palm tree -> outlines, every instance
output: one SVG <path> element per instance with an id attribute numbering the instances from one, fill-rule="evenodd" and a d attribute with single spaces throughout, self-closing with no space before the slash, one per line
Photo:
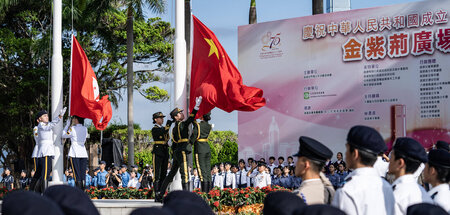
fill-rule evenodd
<path id="1" fill-rule="evenodd" d="M 256 5 L 256 0 L 251 0 L 249 12 L 249 24 L 253 24 L 257 23 Z"/>
<path id="2" fill-rule="evenodd" d="M 127 114 L 128 122 L 128 164 L 130 165 L 134 164 L 134 133 L 133 106 L 133 79 L 134 75 L 133 66 L 133 23 L 135 17 L 138 19 L 143 19 L 143 6 L 147 5 L 150 10 L 157 13 L 161 13 L 164 12 L 165 4 L 165 0 L 122 0 L 123 5 L 127 6 L 127 20 L 126 24 L 127 32 L 127 86 L 128 108 L 128 116 Z"/>

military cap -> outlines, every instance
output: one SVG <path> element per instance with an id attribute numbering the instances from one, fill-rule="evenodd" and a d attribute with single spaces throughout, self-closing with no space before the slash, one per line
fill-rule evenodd
<path id="1" fill-rule="evenodd" d="M 152 207 L 148 208 L 138 208 L 134 210 L 129 214 L 131 215 L 169 215 L 173 214 L 169 212 L 168 211 L 158 207 Z"/>
<path id="2" fill-rule="evenodd" d="M 437 142 L 435 146 L 436 146 L 436 149 L 442 149 L 448 151 L 450 151 L 450 148 L 448 143 L 444 141 L 440 141 L 442 140 L 438 141 Z"/>
<path id="3" fill-rule="evenodd" d="M 415 204 L 408 207 L 407 210 L 407 215 L 448 215 L 448 214 L 444 209 L 439 206 L 433 204 L 427 203 L 418 203 L 420 204 Z"/>
<path id="4" fill-rule="evenodd" d="M 183 111 L 183 110 L 179 108 L 174 108 L 176 109 L 173 109 L 170 113 L 171 118 L 174 119 L 175 116 L 179 113 Z"/>
<path id="5" fill-rule="evenodd" d="M 43 110 L 39 111 L 36 115 L 36 119 L 40 118 L 42 115 L 47 114 L 49 113 L 45 110 Z"/>
<path id="6" fill-rule="evenodd" d="M 415 140 L 411 138 L 405 137 L 400 137 L 402 138 L 397 138 L 394 144 L 393 149 L 394 151 L 403 155 L 407 157 L 408 158 L 419 161 L 425 163 L 428 161 L 427 155 L 424 148 L 420 143 Z"/>
<path id="7" fill-rule="evenodd" d="M 428 163 L 433 165 L 434 166 L 446 168 L 450 168 L 450 152 L 440 149 L 433 149 L 435 150 L 430 150 L 430 152 L 428 154 Z"/>
<path id="8" fill-rule="evenodd" d="M 301 212 L 298 211 L 297 210 L 295 214 L 298 215 L 345 215 L 346 213 L 339 209 L 335 207 L 328 205 L 322 204 L 318 204 L 316 205 L 310 205 L 304 208 L 303 209 Z"/>
<path id="9" fill-rule="evenodd" d="M 100 161 L 100 164 L 106 164 L 106 162 L 104 161 Z"/>
<path id="10" fill-rule="evenodd" d="M 165 116 L 165 114 L 164 116 L 162 112 L 157 112 L 153 114 L 153 119 L 160 118 L 166 117 Z"/>
<path id="11" fill-rule="evenodd" d="M 379 132 L 374 129 L 370 127 L 359 125 L 358 125 L 351 128 L 347 136 L 347 143 L 360 150 L 368 152 L 377 155 L 387 150 L 387 147 L 383 139 L 379 133 Z"/>
<path id="12" fill-rule="evenodd" d="M 258 167 L 261 166 L 266 166 L 266 162 L 262 161 L 258 161 L 257 163 Z"/>
<path id="13" fill-rule="evenodd" d="M 2 215 L 13 215 L 17 214 L 24 215 L 33 215 L 37 214 L 56 215 L 64 215 L 64 213 L 60 207 L 54 202 L 50 199 L 35 192 L 25 191 L 15 191 L 7 194 L 3 200 L 1 210 Z"/>
<path id="14" fill-rule="evenodd" d="M 119 167 L 123 168 L 127 168 L 127 165 L 123 164 Z"/>
<path id="15" fill-rule="evenodd" d="M 298 210 L 302 210 L 306 205 L 302 199 L 298 196 L 290 192 L 280 191 L 276 192 L 273 192 L 268 194 L 264 200 L 263 214 L 266 215 L 287 215 L 294 214 L 293 212 Z"/>
<path id="16" fill-rule="evenodd" d="M 176 214 L 210 214 L 214 214 L 211 209 L 207 202 L 198 195 L 192 192 L 184 191 L 171 191 L 164 199 L 163 204 L 163 209 L 169 209 Z M 192 209 L 196 208 L 195 212 L 187 209 L 192 207 Z M 188 204 L 187 207 L 181 206 L 181 204 Z M 181 208 L 180 212 L 177 208 Z M 186 211 L 191 211 L 188 213 Z"/>
<path id="17" fill-rule="evenodd" d="M 93 170 L 96 171 L 100 170 L 100 168 L 98 167 Z"/>
<path id="18" fill-rule="evenodd" d="M 311 138 L 305 136 L 301 136 L 299 139 L 300 144 L 299 148 L 299 152 L 293 156 L 301 157 L 305 157 L 309 159 L 321 162 L 326 162 L 326 160 L 331 159 L 331 158 L 333 154 L 331 150 L 327 147 L 321 143 Z"/>
<path id="19" fill-rule="evenodd" d="M 44 193 L 44 196 L 48 198 L 53 200 L 66 214 L 82 214 L 99 215 L 98 211 L 91 200 L 84 191 L 78 188 L 65 185 L 55 185 L 47 188 Z"/>

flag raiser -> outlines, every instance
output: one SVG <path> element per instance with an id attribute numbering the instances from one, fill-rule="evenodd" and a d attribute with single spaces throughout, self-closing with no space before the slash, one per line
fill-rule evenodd
<path id="1" fill-rule="evenodd" d="M 76 115 L 80 117 L 92 119 L 93 123 L 98 130 L 104 130 L 107 126 L 112 116 L 112 110 L 111 103 L 108 99 L 108 95 L 103 96 L 100 100 L 99 88 L 96 76 L 84 51 L 76 39 L 74 35 L 72 35 L 72 45 L 71 68 L 70 93 L 69 100 L 70 98 L 70 116 Z"/>
<path id="2" fill-rule="evenodd" d="M 235 110 L 244 111 L 254 111 L 264 106 L 266 102 L 261 89 L 244 85 L 242 79 L 241 75 L 219 42 L 215 34 L 193 15 L 193 42 L 192 59 L 190 91 L 190 98 L 194 98 L 202 95 L 203 99 L 197 114 L 197 118 L 209 112 L 215 107 L 217 107 L 227 112 L 231 112 Z M 189 109 L 192 110 L 195 105 L 195 99 L 190 99 L 190 104 Z"/>

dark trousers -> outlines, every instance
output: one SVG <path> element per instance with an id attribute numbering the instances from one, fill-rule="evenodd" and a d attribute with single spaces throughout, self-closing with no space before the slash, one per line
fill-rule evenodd
<path id="1" fill-rule="evenodd" d="M 246 188 L 247 186 L 246 182 L 245 184 L 238 184 L 237 187 L 240 188 Z"/>
<path id="2" fill-rule="evenodd" d="M 183 150 L 176 149 L 173 154 L 173 161 L 171 169 L 169 173 L 162 183 L 160 190 L 160 192 L 165 193 L 166 190 L 170 182 L 171 182 L 178 171 L 180 168 L 180 172 L 182 183 L 182 184 L 186 184 L 189 182 L 187 158 L 188 155 L 186 151 L 181 151 Z"/>
<path id="3" fill-rule="evenodd" d="M 165 177 L 166 179 L 169 156 L 168 146 L 166 145 L 154 145 L 153 154 L 153 166 L 154 172 L 155 172 L 153 181 L 157 183 L 160 182 L 164 181 Z"/>
<path id="4" fill-rule="evenodd" d="M 86 176 L 87 158 L 81 158 L 69 157 L 69 162 L 73 172 L 74 172 L 74 178 L 75 182 L 80 182 L 85 181 Z"/>
<path id="5" fill-rule="evenodd" d="M 44 156 L 46 157 L 41 157 L 37 158 L 37 168 L 35 174 L 35 178 L 39 179 L 43 179 L 44 181 L 48 181 L 50 177 L 50 173 L 52 172 L 52 162 L 53 156 Z"/>
<path id="6" fill-rule="evenodd" d="M 197 166 L 200 179 L 203 182 L 211 182 L 211 153 L 209 152 L 205 153 L 194 153 L 196 165 Z"/>

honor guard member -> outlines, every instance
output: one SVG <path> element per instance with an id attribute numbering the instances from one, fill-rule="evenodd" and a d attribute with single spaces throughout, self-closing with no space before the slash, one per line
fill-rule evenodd
<path id="1" fill-rule="evenodd" d="M 238 188 L 245 188 L 247 187 L 249 182 L 248 181 L 247 172 L 245 168 L 245 163 L 244 159 L 240 159 L 239 162 L 239 170 L 236 174 L 236 183 Z"/>
<path id="2" fill-rule="evenodd" d="M 86 182 L 85 178 L 86 174 L 87 158 L 88 158 L 87 151 L 85 145 L 86 139 L 88 134 L 87 129 L 84 125 L 84 118 L 74 115 L 71 122 L 69 118 L 63 131 L 62 138 L 70 138 L 71 143 L 68 155 L 69 157 L 69 164 L 72 169 L 74 177 L 75 186 L 83 190 L 84 190 Z"/>
<path id="3" fill-rule="evenodd" d="M 324 182 L 320 175 L 321 170 L 325 165 L 326 161 L 331 158 L 333 154 L 330 149 L 321 143 L 311 138 L 302 135 L 299 139 L 300 144 L 298 153 L 292 156 L 298 157 L 295 171 L 295 175 L 301 177 L 303 180 L 298 189 L 293 192 L 304 200 L 306 204 L 329 204 L 333 198 L 334 192 L 334 188 L 326 185 L 330 183 L 327 179 L 328 183 Z"/>
<path id="4" fill-rule="evenodd" d="M 431 150 L 428 155 L 428 162 L 426 165 L 424 172 L 424 181 L 432 185 L 432 189 L 428 193 L 431 197 L 436 205 L 443 207 L 450 215 L 450 189 L 449 185 L 450 179 L 450 152 L 440 149 L 435 150 Z"/>
<path id="5" fill-rule="evenodd" d="M 226 162 L 225 165 L 225 172 L 222 174 L 223 178 L 223 187 L 226 188 L 232 188 L 232 189 L 236 188 L 236 178 L 235 174 L 231 172 L 230 167 L 231 169 L 231 164 L 228 162 Z"/>
<path id="6" fill-rule="evenodd" d="M 52 160 L 55 154 L 54 150 L 53 131 L 53 127 L 57 125 L 63 116 L 66 111 L 66 107 L 59 111 L 59 115 L 53 119 L 50 123 L 47 111 L 40 111 L 37 116 L 39 121 L 37 134 L 39 138 L 38 147 L 38 151 L 37 155 L 38 159 L 36 171 L 35 176 L 37 180 L 35 187 L 35 191 L 43 193 L 47 187 L 49 178 L 52 171 Z"/>
<path id="7" fill-rule="evenodd" d="M 406 214 L 408 206 L 410 206 L 419 203 L 434 203 L 423 187 L 419 185 L 413 175 L 413 174 L 419 167 L 421 163 L 425 163 L 428 161 L 426 152 L 422 145 L 412 138 L 403 137 L 396 139 L 394 144 L 389 165 L 389 173 L 395 175 L 395 180 L 392 185 L 392 187 L 395 199 L 395 214 Z"/>
<path id="8" fill-rule="evenodd" d="M 211 150 L 208 141 L 208 137 L 212 128 L 212 125 L 208 123 L 211 119 L 211 113 L 207 113 L 200 118 L 201 120 L 200 124 L 195 121 L 194 122 L 191 136 L 190 137 L 190 141 L 194 146 L 194 157 L 198 170 L 199 176 L 201 183 L 202 192 L 207 192 L 212 188 L 209 186 L 211 183 L 211 175 L 209 171 L 211 168 Z"/>
<path id="9" fill-rule="evenodd" d="M 188 186 L 189 179 L 187 159 L 192 150 L 192 146 L 189 142 L 189 125 L 195 120 L 195 116 L 198 110 L 202 100 L 202 96 L 195 98 L 195 106 L 191 113 L 186 121 L 184 121 L 184 116 L 181 109 L 176 108 L 170 112 L 172 119 L 176 120 L 175 125 L 172 131 L 172 135 L 173 163 L 170 172 L 164 180 L 160 188 L 159 192 L 155 197 L 155 201 L 161 202 L 167 188 L 170 182 L 172 182 L 173 178 L 180 168 L 180 173 L 182 182 L 182 186 L 183 190 L 189 190 L 189 184 Z"/>
<path id="10" fill-rule="evenodd" d="M 164 120 L 165 115 L 161 112 L 154 113 L 152 118 L 155 125 L 152 129 L 152 135 L 154 142 L 153 149 L 152 154 L 153 152 L 153 168 L 155 172 L 153 180 L 154 184 L 155 193 L 158 193 L 163 182 L 166 177 L 167 173 L 167 169 L 169 157 L 169 149 L 168 142 L 170 138 L 169 135 L 169 130 L 173 121 L 167 120 L 166 126 L 163 126 Z"/>
<path id="11" fill-rule="evenodd" d="M 387 148 L 383 139 L 379 133 L 374 129 L 370 127 L 357 125 L 351 128 L 347 136 L 347 140 L 345 156 L 347 167 L 354 170 L 346 177 L 344 186 L 336 191 L 332 204 L 345 212 L 349 215 L 391 215 L 395 213 L 394 207 L 395 201 L 391 186 L 388 182 L 381 178 L 373 167 L 379 153 L 384 152 Z"/>
<path id="12" fill-rule="evenodd" d="M 271 184 L 271 176 L 265 171 L 266 167 L 266 163 L 261 161 L 258 161 L 257 168 L 257 172 L 254 172 L 255 167 L 252 167 L 252 168 L 247 174 L 248 177 L 253 179 L 254 181 L 254 187 L 258 187 L 260 188 L 268 186 L 272 185 Z"/>
<path id="13" fill-rule="evenodd" d="M 212 185 L 213 189 L 215 187 L 220 187 L 218 188 L 223 189 L 223 178 L 219 172 L 219 167 L 217 164 L 213 166 L 212 175 Z"/>

